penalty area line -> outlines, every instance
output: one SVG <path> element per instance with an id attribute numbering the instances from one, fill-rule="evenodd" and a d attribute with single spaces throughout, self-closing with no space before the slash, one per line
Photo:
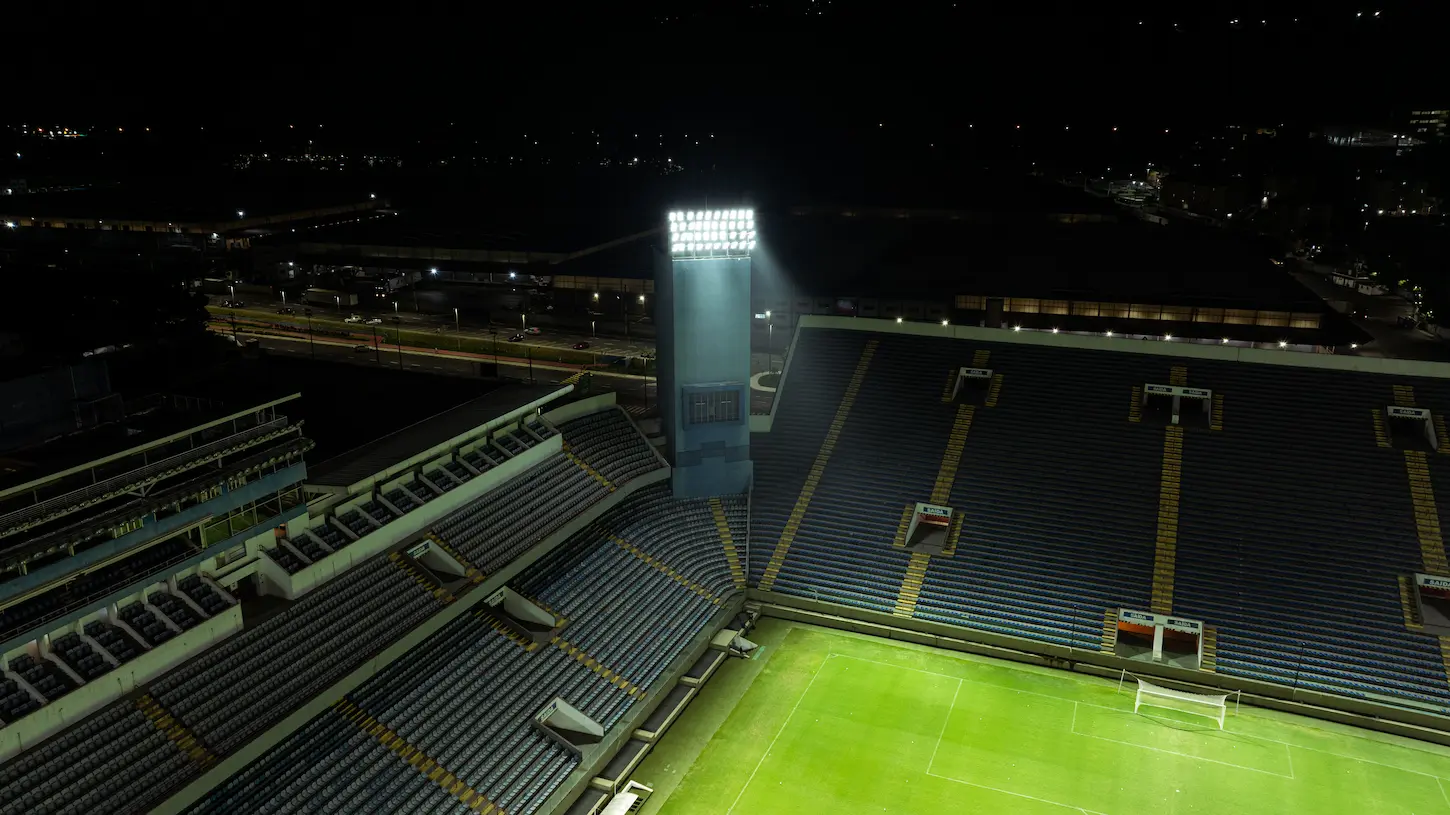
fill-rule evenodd
<path id="1" fill-rule="evenodd" d="M 1104 815 L 1106 814 L 1074 805 L 1060 802 L 971 782 L 948 776 L 928 772 L 927 775 L 933 777 L 964 785 L 1021 798 L 1061 807 L 1083 813 L 1087 815 Z"/>
<path id="2" fill-rule="evenodd" d="M 810 680 L 783 723 L 752 771 L 745 784 L 728 810 L 726 815 L 730 815 L 736 807 L 780 737 L 785 731 L 801 703 L 808 694 L 815 681 L 833 654 L 829 652 L 814 672 Z"/>

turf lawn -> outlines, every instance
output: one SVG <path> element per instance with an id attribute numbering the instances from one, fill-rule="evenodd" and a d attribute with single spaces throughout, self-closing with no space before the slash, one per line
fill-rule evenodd
<path id="1" fill-rule="evenodd" d="M 751 638 L 765 644 L 758 659 L 727 663 L 632 777 L 658 790 L 644 812 L 668 815 L 823 813 L 1138 813 L 1450 813 L 1450 748 L 1249 707 L 1229 714 L 1224 731 L 1208 719 L 1155 709 L 1132 714 L 1133 695 L 1108 681 L 768 619 Z"/>

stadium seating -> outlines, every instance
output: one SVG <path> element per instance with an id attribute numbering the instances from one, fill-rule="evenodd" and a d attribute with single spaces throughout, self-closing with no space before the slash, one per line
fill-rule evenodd
<path id="1" fill-rule="evenodd" d="M 119 617 L 152 647 L 158 646 L 175 636 L 175 631 L 160 620 L 138 600 L 119 609 Z"/>
<path id="2" fill-rule="evenodd" d="M 193 551 L 183 539 L 175 538 L 146 548 L 129 557 L 76 578 L 63 586 L 16 604 L 0 612 L 0 639 L 7 639 L 25 632 L 49 619 L 53 619 L 68 609 L 111 593 L 140 580 Z"/>
<path id="3" fill-rule="evenodd" d="M 84 633 L 90 637 L 120 664 L 124 664 L 142 653 L 146 649 L 127 633 L 116 627 L 96 619 L 84 625 Z"/>
<path id="4" fill-rule="evenodd" d="M 337 517 L 338 520 L 359 538 L 371 532 L 373 528 L 372 524 L 361 512 L 356 509 L 352 509 Z"/>
<path id="5" fill-rule="evenodd" d="M 383 648 L 437 610 L 438 601 L 385 559 L 378 557 L 311 592 L 283 613 L 228 639 L 152 684 L 151 694 L 173 714 L 181 717 L 212 750 L 225 753 L 271 723 L 300 699 L 306 699 Z M 216 694 L 218 683 L 235 686 L 239 693 Z"/>
<path id="6" fill-rule="evenodd" d="M 471 612 L 456 619 L 350 694 L 346 699 L 510 815 L 530 815 L 559 787 L 577 761 L 530 725 L 532 714 L 560 695 L 607 727 L 615 726 L 638 698 L 594 672 L 561 648 L 546 644 L 531 653 L 495 629 L 485 615 Z M 560 636 L 636 685 L 648 689 L 719 607 L 617 544 L 613 538 L 623 538 L 682 574 L 699 575 L 707 589 L 732 590 L 720 538 L 705 501 L 672 501 L 667 488 L 650 487 L 636 493 L 524 572 L 516 584 L 571 620 Z M 299 812 L 324 798 L 340 811 L 452 812 L 459 802 L 415 780 L 423 777 L 334 710 L 316 718 L 202 800 L 192 811 L 200 813 Z M 726 501 L 733 534 L 744 535 L 743 500 Z"/>
<path id="7" fill-rule="evenodd" d="M 307 534 L 303 533 L 290 538 L 285 541 L 309 561 L 315 563 L 325 558 L 329 554 L 319 543 Z M 336 536 L 340 538 L 346 538 L 335 530 L 329 530 Z M 290 567 L 288 573 L 296 573 Z M 285 548 L 283 544 L 279 543 L 279 548 Z M 294 557 L 289 553 L 289 557 Z"/>
<path id="8" fill-rule="evenodd" d="M 0 721 L 10 722 L 15 721 L 41 706 L 39 702 L 15 680 L 7 677 L 0 677 Z"/>
<path id="9" fill-rule="evenodd" d="M 611 482 L 616 484 L 623 483 L 660 466 L 659 460 L 625 413 L 619 408 L 611 408 L 563 423 L 559 428 L 572 452 L 587 461 Z"/>
<path id="10" fill-rule="evenodd" d="M 486 573 L 492 573 L 562 524 L 575 512 L 601 499 L 609 491 L 561 453 L 538 464 L 526 475 L 514 478 L 440 521 L 435 528 L 445 541 L 456 548 L 475 566 Z M 557 508 L 571 508 L 561 512 Z"/>
<path id="11" fill-rule="evenodd" d="M 758 582 L 778 544 L 868 338 L 879 345 L 772 588 L 776 591 L 890 613 L 902 582 L 906 554 L 890 546 L 905 507 L 930 497 L 958 406 L 941 401 L 951 372 L 989 350 L 987 366 L 1003 376 L 1002 397 L 994 407 L 976 406 L 947 503 L 963 518 L 955 554 L 930 558 L 913 615 L 917 618 L 1088 649 L 1099 649 L 1105 609 L 1150 607 L 1165 430 L 1149 421 L 1129 422 L 1132 388 L 1169 381 L 1171 367 L 1182 364 L 1189 385 L 1211 389 L 1225 400 L 1223 430 L 1185 429 L 1172 611 L 1217 628 L 1217 671 L 1337 693 L 1450 708 L 1444 662 L 1436 638 L 1405 629 L 1397 578 L 1423 569 L 1403 453 L 1376 445 L 1370 413 L 1394 401 L 1392 385 L 1413 385 L 1420 403 L 1450 408 L 1450 388 L 1440 381 L 1127 353 L 814 329 L 802 332 L 770 434 L 752 443 L 755 466 L 750 573 Z M 1450 506 L 1450 474 L 1434 469 L 1440 507 Z"/>
<path id="12" fill-rule="evenodd" d="M 76 688 L 75 683 L 60 670 L 47 660 L 37 660 L 26 653 L 9 660 L 9 670 L 48 701 L 55 701 Z"/>
<path id="13" fill-rule="evenodd" d="M 189 630 L 199 624 L 200 620 L 191 608 L 174 596 L 164 591 L 155 591 L 147 596 L 147 602 L 183 630 Z"/>
<path id="14" fill-rule="evenodd" d="M 101 676 L 111 670 L 113 666 L 87 643 L 81 640 L 80 635 L 73 632 L 52 640 L 51 645 L 51 652 L 63 661 L 84 680 L 88 682 Z"/>
<path id="15" fill-rule="evenodd" d="M 1392 386 L 1405 380 L 1300 369 L 1290 370 L 1203 363 L 1191 367 L 1194 381 L 1231 383 L 1232 424 L 1207 443 L 1186 442 L 1174 610 L 1218 626 L 1218 671 L 1355 696 L 1407 698 L 1441 708 L 1450 707 L 1450 694 L 1438 639 L 1406 630 L 1396 579 L 1423 569 L 1402 452 L 1377 447 L 1369 426 L 1369 411 L 1393 402 Z M 1450 408 L 1450 393 L 1444 385 L 1416 381 L 1413 386 L 1424 402 Z M 1432 483 L 1443 492 L 1450 486 L 1450 470 L 1435 468 Z M 1305 476 L 1334 473 L 1330 479 Z"/>
<path id="16" fill-rule="evenodd" d="M 212 755 L 228 754 L 419 624 L 446 603 L 382 556 L 352 569 L 162 676 L 145 689 L 164 716 L 172 716 Z M 67 767 L 110 767 L 111 773 L 64 772 L 66 811 L 141 811 L 159 801 L 196 772 L 196 766 L 129 704 L 117 703 L 0 766 L 0 774 L 15 773 L 8 791 L 17 811 L 53 811 L 33 804 L 52 799 L 51 772 L 32 772 L 32 761 L 66 755 Z M 569 456 L 557 455 L 504 484 L 453 516 L 480 568 L 496 569 L 610 492 Z M 645 680 L 656 676 L 717 606 L 606 541 L 615 574 L 636 575 L 659 596 L 638 596 L 628 584 L 615 585 L 613 599 L 601 596 L 602 587 L 581 583 L 578 596 L 598 598 L 601 618 L 578 630 Z M 526 717 L 503 722 L 520 751 L 476 756 L 479 781 L 517 806 L 535 806 L 549 795 L 570 769 L 570 759 L 526 725 Z M 479 619 L 466 614 L 462 619 L 484 627 L 462 635 L 468 642 L 493 641 L 531 659 L 522 685 L 529 693 L 543 693 L 528 682 L 535 673 L 568 682 L 554 689 L 579 688 L 604 719 L 615 719 L 635 700 L 555 647 L 549 656 L 527 653 Z M 350 802 L 388 800 L 382 811 L 461 811 L 461 804 L 404 764 L 402 775 L 383 767 L 350 787 Z M 161 645 L 199 617 L 188 601 L 158 589 L 145 599 L 120 609 L 119 616 L 149 646 Z M 89 742 L 117 710 L 140 722 L 140 729 L 110 740 L 122 744 L 118 752 L 92 750 L 100 765 L 75 760 Z M 347 733 L 350 746 L 333 742 L 316 722 L 298 734 L 318 734 L 299 754 L 315 758 L 327 749 L 396 762 L 386 751 Z M 718 587 L 726 570 L 705 560 L 703 552 L 720 550 L 718 536 L 710 547 L 666 549 L 690 556 L 682 571 Z M 186 579 L 176 589 L 207 612 L 226 600 L 203 581 Z M 36 705 L 18 684 L 12 690 L 0 685 L 0 717 L 22 715 Z M 85 630 L 118 659 L 128 650 L 125 633 L 102 625 Z M 305 566 L 288 545 L 262 551 L 291 572 Z M 335 527 L 320 523 L 311 531 L 336 549 L 353 540 Z M 336 519 L 362 535 L 374 528 L 356 509 Z M 631 455 L 627 443 L 599 450 L 602 457 Z M 452 659 L 468 649 L 446 648 L 432 652 L 432 659 Z M 301 533 L 286 543 L 315 550 L 317 545 Z M 695 506 L 693 528 L 715 533 Z M 584 626 L 588 609 L 569 612 Z M 411 659 L 393 664 L 400 671 L 415 664 Z M 347 764 L 336 772 L 356 772 L 359 765 Z M 320 765 L 292 763 L 299 772 Z M 475 456 L 490 468 L 487 450 Z M 279 791 L 267 786 L 257 791 L 271 796 Z M 634 442 L 643 449 L 647 443 L 636 432 Z M 238 803 L 232 812 L 254 811 Z M 640 653 L 624 659 L 635 643 Z"/>
<path id="17" fill-rule="evenodd" d="M 197 775 L 196 766 L 129 701 L 117 702 L 41 746 L 23 753 L 0 768 L 0 815 L 49 815 L 56 813 L 140 812 L 159 789 L 169 789 Z"/>
<path id="18" fill-rule="evenodd" d="M 198 575 L 192 575 L 178 581 L 178 588 L 187 594 L 208 616 L 213 616 L 226 610 L 232 603 L 223 597 L 210 585 L 206 584 Z"/>
<path id="19" fill-rule="evenodd" d="M 279 546 L 261 549 L 262 554 L 275 562 L 289 574 L 295 574 L 301 571 L 306 565 L 298 557 L 294 555 L 279 540 Z"/>
<path id="20" fill-rule="evenodd" d="M 416 500 L 400 488 L 395 488 L 383 496 L 399 510 L 404 513 L 410 512 L 421 505 Z"/>

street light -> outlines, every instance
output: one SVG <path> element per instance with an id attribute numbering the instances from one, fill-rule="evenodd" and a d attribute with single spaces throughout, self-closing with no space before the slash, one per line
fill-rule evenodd
<path id="1" fill-rule="evenodd" d="M 774 371 L 773 352 L 773 322 L 771 310 L 766 310 L 765 315 L 767 319 L 768 333 L 768 341 L 767 345 L 768 359 L 768 370 Z"/>
<path id="2" fill-rule="evenodd" d="M 597 335 L 595 330 L 596 322 L 595 320 L 591 319 L 591 338 L 597 339 Z"/>
<path id="3" fill-rule="evenodd" d="M 521 319 L 521 323 L 524 329 L 527 330 L 526 314 L 524 312 L 520 314 Z"/>
<path id="4" fill-rule="evenodd" d="M 394 299 L 393 304 L 395 308 L 395 315 L 398 313 L 399 303 L 396 299 L 395 301 Z"/>
<path id="5" fill-rule="evenodd" d="M 458 348 L 461 352 L 461 332 L 459 320 L 459 310 L 457 306 L 453 308 L 455 315 L 455 330 L 457 338 Z"/>
<path id="6" fill-rule="evenodd" d="M 340 295 L 334 295 L 335 303 L 336 303 L 337 313 L 340 314 Z"/>

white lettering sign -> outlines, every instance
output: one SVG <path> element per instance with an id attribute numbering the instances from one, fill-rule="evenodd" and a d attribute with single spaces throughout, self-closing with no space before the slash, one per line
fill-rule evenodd
<path id="1" fill-rule="evenodd" d="M 1181 395 L 1190 397 L 1201 398 L 1209 398 L 1211 395 L 1211 391 L 1205 389 L 1187 388 L 1181 388 Z"/>
<path id="2" fill-rule="evenodd" d="M 1156 614 L 1140 612 L 1123 609 L 1120 613 L 1120 619 L 1142 624 L 1153 626 L 1157 624 L 1158 619 Z"/>
<path id="3" fill-rule="evenodd" d="M 1441 577 L 1422 574 L 1416 574 L 1416 580 L 1417 584 L 1423 587 L 1445 590 L 1450 590 L 1450 578 Z"/>
<path id="4" fill-rule="evenodd" d="M 1430 419 L 1430 413 L 1428 409 L 1396 406 L 1389 406 L 1387 409 L 1388 415 L 1392 417 L 1398 417 L 1422 419 Z"/>
<path id="5" fill-rule="evenodd" d="M 425 540 L 407 550 L 407 554 L 411 557 L 415 559 L 419 558 L 426 554 L 430 549 L 430 542 Z"/>
<path id="6" fill-rule="evenodd" d="M 991 369 L 969 368 L 960 368 L 960 374 L 968 378 L 979 378 L 990 379 L 993 373 Z"/>
<path id="7" fill-rule="evenodd" d="M 1188 620 L 1177 618 L 1167 618 L 1165 622 L 1165 627 L 1171 630 L 1197 634 L 1201 632 L 1202 625 L 1199 621 Z"/>

